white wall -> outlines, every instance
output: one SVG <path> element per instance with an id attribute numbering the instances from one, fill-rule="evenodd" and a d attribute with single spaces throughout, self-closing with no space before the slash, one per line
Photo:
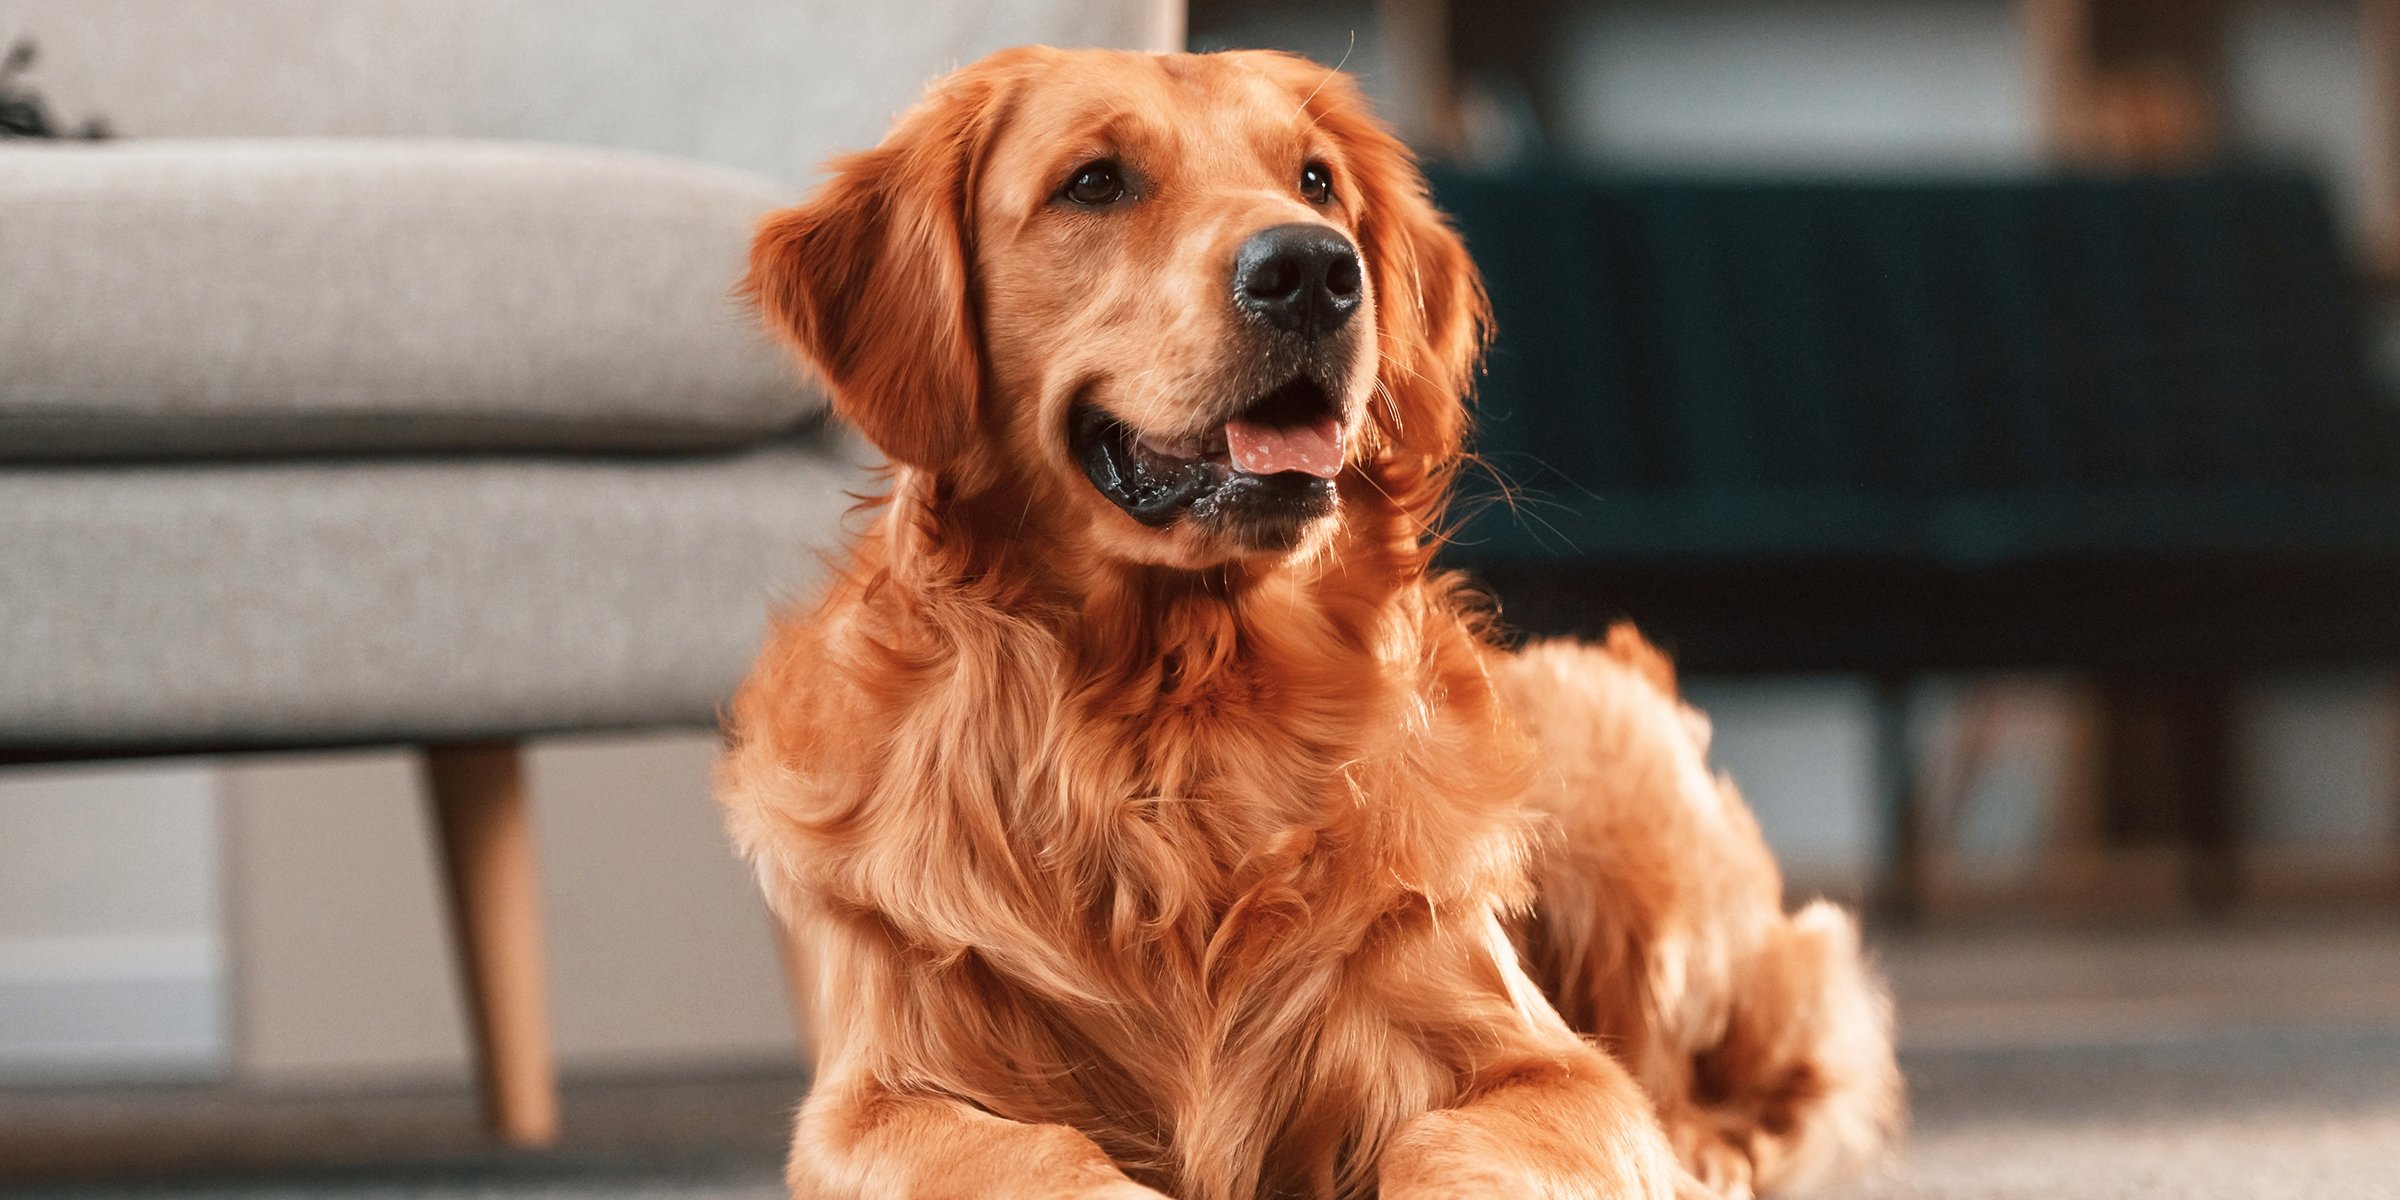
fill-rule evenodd
<path id="1" fill-rule="evenodd" d="M 1559 137 L 1569 154 L 1641 169 L 1865 171 L 2027 168 L 2038 162 L 2042 140 L 2014 6 L 2006 0 L 1651 0 L 1590 5 L 1580 10 L 1562 41 L 1562 109 L 1570 126 Z"/>
<path id="2" fill-rule="evenodd" d="M 466 1078 L 465 1018 L 419 765 L 413 752 L 392 750 L 0 772 L 0 1083 L 76 1078 L 234 1075 L 253 1085 L 296 1086 Z M 541 740 L 530 747 L 528 773 L 550 962 L 553 1033 L 563 1070 L 586 1073 L 792 1065 L 798 1053 L 770 921 L 747 871 L 730 853 L 709 790 L 714 734 L 668 733 L 629 738 Z"/>
<path id="3" fill-rule="evenodd" d="M 1713 731 L 1711 762 L 1716 769 L 1730 774 L 1753 811 L 1793 886 L 1851 893 L 1869 884 L 1881 849 L 1876 802 L 1875 711 L 1873 689 L 1861 680 L 1840 676 L 1807 676 L 1764 680 L 1689 680 L 1685 686 L 1686 698 L 1709 715 Z"/>
<path id="4" fill-rule="evenodd" d="M 56 768 L 0 772 L 0 1080 L 48 1078 L 73 1074 L 211 1074 L 223 1066 L 226 1049 L 222 993 L 225 976 L 220 935 L 215 777 L 205 764 L 177 761 L 130 768 Z"/>
<path id="5" fill-rule="evenodd" d="M 1639 170 L 1782 170 L 1823 173 L 2011 170 L 2041 166 L 2040 113 L 2015 0 L 1593 0 L 1576 8 L 1560 46 L 1568 125 L 1561 148 L 1571 155 Z M 2227 52 L 2230 133 L 2243 154 L 2320 169 L 2345 215 L 2355 210 L 2367 139 L 2365 77 L 2355 0 L 2236 0 L 2230 15 Z"/>
<path id="6" fill-rule="evenodd" d="M 769 919 L 749 875 L 728 848 L 709 789 L 713 734 L 537 741 L 527 758 L 549 959 L 554 1039 L 563 1071 L 590 1073 L 793 1064 L 798 1052 Z M 466 1028 L 419 764 L 410 752 L 260 757 L 226 765 L 229 907 L 235 918 L 235 1070 L 254 1083 L 312 1085 L 371 1079 L 464 1078 L 468 1060 Z"/>
<path id="7" fill-rule="evenodd" d="M 2368 147 L 2365 63 L 2359 47 L 2359 3 L 2355 0 L 2257 0 L 2234 8 L 2228 51 L 2228 77 L 2233 138 L 2253 154 L 2319 169 L 2333 182 L 2333 200 L 2347 216 L 2356 212 L 2364 157 Z"/>
<path id="8" fill-rule="evenodd" d="M 2329 857 L 2348 857 L 2381 867 L 2400 843 L 2400 712 L 2390 676 L 2365 670 L 2276 676 L 2256 681 L 2244 690 L 2238 709 L 2242 739 L 2236 755 L 2248 793 L 2259 801 L 2249 815 L 2249 834 L 2262 846 L 2307 850 Z"/>
<path id="9" fill-rule="evenodd" d="M 401 1078 L 465 1077 L 466 1048 L 462 1002 L 440 900 L 439 868 L 414 760 L 401 751 L 230 759 L 221 767 L 227 831 L 228 908 L 235 970 L 233 1010 L 239 1072 L 276 1080 L 319 1081 L 366 1075 Z M 538 819 L 556 803 L 537 791 L 530 800 Z"/>

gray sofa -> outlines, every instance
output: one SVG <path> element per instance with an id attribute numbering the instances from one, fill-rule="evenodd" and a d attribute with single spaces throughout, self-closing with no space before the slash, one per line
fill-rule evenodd
<path id="1" fill-rule="evenodd" d="M 732 296 L 751 222 L 793 190 L 736 171 L 614 151 L 465 141 L 192 141 L 0 146 L 0 684 L 0 762 L 50 762 L 136 755 L 405 743 L 426 746 L 494 1126 L 512 1141 L 540 1144 L 555 1128 L 531 862 L 514 746 L 528 734 L 710 724 L 754 652 L 771 598 L 806 587 L 866 476 L 848 445 L 824 430 L 820 402 Z"/>

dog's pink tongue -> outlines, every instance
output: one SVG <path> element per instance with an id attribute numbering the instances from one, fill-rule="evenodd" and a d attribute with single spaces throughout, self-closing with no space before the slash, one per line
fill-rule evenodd
<path id="1" fill-rule="evenodd" d="M 1228 422 L 1225 429 L 1229 453 L 1235 465 L 1247 472 L 1259 475 L 1298 471 L 1330 479 L 1339 473 L 1343 460 L 1342 433 L 1338 420 L 1329 415 L 1313 423 L 1296 426 L 1269 426 L 1238 419 Z"/>

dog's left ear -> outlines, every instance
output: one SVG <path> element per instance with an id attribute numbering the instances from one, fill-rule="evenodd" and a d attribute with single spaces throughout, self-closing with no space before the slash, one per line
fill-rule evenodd
<path id="1" fill-rule="evenodd" d="M 970 68 L 937 83 L 876 148 L 834 160 L 834 176 L 797 207 L 769 215 L 756 230 L 743 292 L 756 303 L 766 321 L 821 373 L 838 411 L 895 461 L 937 472 L 957 461 L 970 444 L 982 405 L 978 338 L 969 298 L 967 217 L 973 175 L 1000 88 L 997 73 Z"/>
<path id="2" fill-rule="evenodd" d="M 1465 404 L 1488 341 L 1491 311 L 1480 277 L 1458 233 L 1433 205 L 1412 151 L 1371 115 L 1348 76 L 1311 79 L 1310 117 L 1342 144 L 1357 208 L 1360 248 L 1374 283 L 1382 358 L 1378 377 L 1383 396 L 1373 406 L 1373 416 L 1386 443 L 1438 470 L 1460 454 L 1468 420 Z"/>

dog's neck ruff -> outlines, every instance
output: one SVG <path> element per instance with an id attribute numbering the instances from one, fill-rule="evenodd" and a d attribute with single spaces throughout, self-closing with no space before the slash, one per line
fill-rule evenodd
<path id="1" fill-rule="evenodd" d="M 910 1044 L 944 1086 L 997 1115 L 1084 1129 L 1121 1165 L 1199 1195 L 1284 1170 L 1333 1170 L 1356 1097 L 1334 1066 L 1314 1067 L 1334 981 L 1379 937 L 1481 938 L 1488 912 L 1527 901 L 1524 793 L 1532 757 L 1483 674 L 1485 648 L 1447 584 L 1428 578 L 1405 511 L 1368 505 L 1348 513 L 1334 552 L 1312 561 L 1196 572 L 1069 559 L 1036 513 L 1014 538 L 1016 511 L 988 497 L 952 504 L 925 476 L 907 478 L 816 614 L 783 622 L 736 709 L 735 776 L 773 781 L 775 804 L 734 818 L 774 824 L 759 866 L 787 912 L 808 914 L 911 985 L 909 1029 L 878 1035 L 877 1045 Z M 1445 1106 L 1453 1096 L 1439 1090 L 1390 1097 L 1395 1112 Z M 1006 1062 L 1079 1062 L 1070 1078 L 1011 1069 Z M 1234 1064 L 1278 1064 L 1273 1077 L 1229 1081 Z M 1237 1112 L 1208 1103 L 1216 1094 L 1270 1098 Z"/>
<path id="2" fill-rule="evenodd" d="M 917 763 L 937 789 L 967 774 L 993 783 L 972 805 L 991 809 L 988 832 L 1006 839 L 979 852 L 1065 873 L 1077 885 L 1039 903 L 1099 904 L 1117 924 L 1133 902 L 1105 886 L 1109 876 L 1139 867 L 1110 826 L 1175 824 L 1204 843 L 1221 877 L 1188 894 L 1141 880 L 1117 880 L 1163 906 L 1136 923 L 1164 932 L 1184 905 L 1206 925 L 1247 886 L 1243 874 L 1263 846 L 1307 829 L 1352 849 L 1401 831 L 1360 822 L 1359 795 L 1416 795 L 1388 779 L 1369 788 L 1364 775 L 1423 769 L 1427 762 L 1476 763 L 1493 777 L 1450 784 L 1461 798 L 1510 792 L 1515 767 L 1483 763 L 1508 758 L 1482 667 L 1483 640 L 1450 584 L 1425 577 L 1427 550 L 1405 532 L 1414 518 L 1393 508 L 1350 514 L 1332 554 L 1256 568 L 1239 562 L 1201 571 L 1077 559 L 1050 545 L 1037 517 L 1015 538 L 1012 502 L 953 501 L 921 475 L 896 489 L 892 507 L 853 563 L 850 630 L 913 668 L 905 678 L 876 678 L 884 662 L 859 662 L 855 686 L 876 694 L 912 739 L 934 715 L 955 725 L 938 762 Z M 1440 846 L 1389 847 L 1398 860 L 1423 864 L 1392 876 L 1405 886 L 1443 875 Z M 1492 748 L 1427 757 L 1414 743 L 1456 733 L 1459 723 Z M 1425 696 L 1439 697 L 1447 710 L 1425 711 Z M 827 608 L 846 605 L 839 587 Z"/>

